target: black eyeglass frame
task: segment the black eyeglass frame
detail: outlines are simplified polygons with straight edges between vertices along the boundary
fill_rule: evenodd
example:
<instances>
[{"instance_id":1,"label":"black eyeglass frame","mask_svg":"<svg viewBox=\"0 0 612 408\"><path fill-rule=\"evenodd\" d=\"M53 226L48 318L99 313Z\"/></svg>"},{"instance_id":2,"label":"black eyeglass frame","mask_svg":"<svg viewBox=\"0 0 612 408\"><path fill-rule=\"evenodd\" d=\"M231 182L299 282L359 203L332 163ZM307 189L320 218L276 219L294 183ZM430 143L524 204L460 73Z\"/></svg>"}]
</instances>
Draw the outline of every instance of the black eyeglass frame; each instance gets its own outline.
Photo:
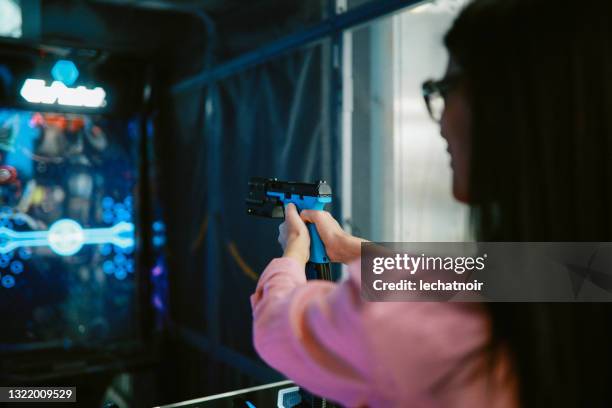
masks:
<instances>
[{"instance_id":1,"label":"black eyeglass frame","mask_svg":"<svg viewBox=\"0 0 612 408\"><path fill-rule=\"evenodd\" d=\"M461 74L455 74L453 75L449 75L439 80L427 80L422 85L422 93L429 115L435 122L439 122L441 119L436 117L431 106L431 95L439 94L444 99L446 99L447 94L455 87L461 78Z\"/></svg>"}]
</instances>

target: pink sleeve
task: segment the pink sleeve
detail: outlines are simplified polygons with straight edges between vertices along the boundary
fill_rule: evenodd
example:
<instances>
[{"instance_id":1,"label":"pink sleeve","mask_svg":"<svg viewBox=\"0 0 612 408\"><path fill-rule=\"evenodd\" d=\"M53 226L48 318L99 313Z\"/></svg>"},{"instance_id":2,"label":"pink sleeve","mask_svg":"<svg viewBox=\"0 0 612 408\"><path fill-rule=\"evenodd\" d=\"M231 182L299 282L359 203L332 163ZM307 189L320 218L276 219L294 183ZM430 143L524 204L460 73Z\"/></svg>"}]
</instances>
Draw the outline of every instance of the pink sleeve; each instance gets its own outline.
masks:
<instances>
[{"instance_id":1,"label":"pink sleeve","mask_svg":"<svg viewBox=\"0 0 612 408\"><path fill-rule=\"evenodd\" d=\"M482 316L464 308L442 303L371 303L362 301L360 295L359 262L352 264L349 269L349 279L340 283L321 281L306 281L303 265L290 258L277 258L270 263L260 278L255 292L251 297L254 322L254 344L257 351L267 363L300 385L316 394L349 406L392 407L400 400L404 404L410 401L413 406L430 406L430 388L438 381L442 381L456 363L482 345L487 338Z\"/></svg>"}]
</instances>

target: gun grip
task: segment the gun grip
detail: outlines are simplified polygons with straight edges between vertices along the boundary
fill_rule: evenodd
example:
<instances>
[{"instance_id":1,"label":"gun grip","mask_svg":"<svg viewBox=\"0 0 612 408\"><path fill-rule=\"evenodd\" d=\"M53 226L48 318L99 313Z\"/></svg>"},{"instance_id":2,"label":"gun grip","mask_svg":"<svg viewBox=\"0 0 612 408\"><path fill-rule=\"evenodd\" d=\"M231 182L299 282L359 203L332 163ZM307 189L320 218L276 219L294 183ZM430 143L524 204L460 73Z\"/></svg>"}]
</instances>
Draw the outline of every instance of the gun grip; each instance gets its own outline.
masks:
<instances>
[{"instance_id":1,"label":"gun grip","mask_svg":"<svg viewBox=\"0 0 612 408\"><path fill-rule=\"evenodd\" d=\"M312 223L307 223L307 225L310 235L311 242L310 247L310 257L309 261L313 263L320 264L329 263L330 261L328 257L323 243L316 228L316 225Z\"/></svg>"},{"instance_id":2,"label":"gun grip","mask_svg":"<svg viewBox=\"0 0 612 408\"><path fill-rule=\"evenodd\" d=\"M310 250L310 257L309 262L316 264L327 264L331 262L328 257L323 243L316 228L315 224L307 223L309 234L311 239ZM283 202L285 206L290 203L294 204L299 212L305 209L312 210L324 210L325 204L331 201L331 197L325 197L321 198L317 197L299 197L293 196L290 198L283 198Z\"/></svg>"}]
</instances>

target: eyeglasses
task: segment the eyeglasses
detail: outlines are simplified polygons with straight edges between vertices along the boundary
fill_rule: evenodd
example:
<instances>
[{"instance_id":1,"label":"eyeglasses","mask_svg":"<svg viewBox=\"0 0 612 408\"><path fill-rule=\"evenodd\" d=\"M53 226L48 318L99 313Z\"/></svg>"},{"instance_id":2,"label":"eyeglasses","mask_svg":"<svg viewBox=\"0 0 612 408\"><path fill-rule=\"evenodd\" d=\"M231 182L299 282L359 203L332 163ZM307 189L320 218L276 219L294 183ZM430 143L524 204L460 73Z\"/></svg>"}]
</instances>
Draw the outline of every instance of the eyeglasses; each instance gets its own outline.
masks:
<instances>
[{"instance_id":1,"label":"eyeglasses","mask_svg":"<svg viewBox=\"0 0 612 408\"><path fill-rule=\"evenodd\" d=\"M459 75L452 75L437 81L429 80L423 83L422 88L422 92L429 115L435 122L440 123L445 107L445 100L448 94L457 83L460 77Z\"/></svg>"}]
</instances>

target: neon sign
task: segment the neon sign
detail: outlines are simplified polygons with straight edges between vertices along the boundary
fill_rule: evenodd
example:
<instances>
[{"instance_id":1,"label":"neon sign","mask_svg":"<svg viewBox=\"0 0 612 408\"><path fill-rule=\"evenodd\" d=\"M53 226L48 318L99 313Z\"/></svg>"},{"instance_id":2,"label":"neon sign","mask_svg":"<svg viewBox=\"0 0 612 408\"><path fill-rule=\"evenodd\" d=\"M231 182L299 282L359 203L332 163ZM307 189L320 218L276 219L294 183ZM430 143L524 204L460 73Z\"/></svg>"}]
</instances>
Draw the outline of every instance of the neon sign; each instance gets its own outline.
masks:
<instances>
[{"instance_id":1,"label":"neon sign","mask_svg":"<svg viewBox=\"0 0 612 408\"><path fill-rule=\"evenodd\" d=\"M72 61L66 60L60 60L55 63L50 73L54 79L48 87L44 80L29 78L25 80L20 92L21 96L27 101L31 103L54 104L68 106L98 108L106 105L106 93L104 89L100 87L96 87L92 89L83 86L71 87L79 77L79 72L76 66Z\"/></svg>"},{"instance_id":2,"label":"neon sign","mask_svg":"<svg viewBox=\"0 0 612 408\"><path fill-rule=\"evenodd\" d=\"M53 81L50 86L47 86L44 80L36 79L26 79L21 89L20 93L23 98L30 103L57 104L67 106L71 106L97 108L105 106L106 102L106 93L103 88L99 87L89 89L83 86L78 86L74 88L67 87L65 84L59 81Z\"/></svg>"}]
</instances>

